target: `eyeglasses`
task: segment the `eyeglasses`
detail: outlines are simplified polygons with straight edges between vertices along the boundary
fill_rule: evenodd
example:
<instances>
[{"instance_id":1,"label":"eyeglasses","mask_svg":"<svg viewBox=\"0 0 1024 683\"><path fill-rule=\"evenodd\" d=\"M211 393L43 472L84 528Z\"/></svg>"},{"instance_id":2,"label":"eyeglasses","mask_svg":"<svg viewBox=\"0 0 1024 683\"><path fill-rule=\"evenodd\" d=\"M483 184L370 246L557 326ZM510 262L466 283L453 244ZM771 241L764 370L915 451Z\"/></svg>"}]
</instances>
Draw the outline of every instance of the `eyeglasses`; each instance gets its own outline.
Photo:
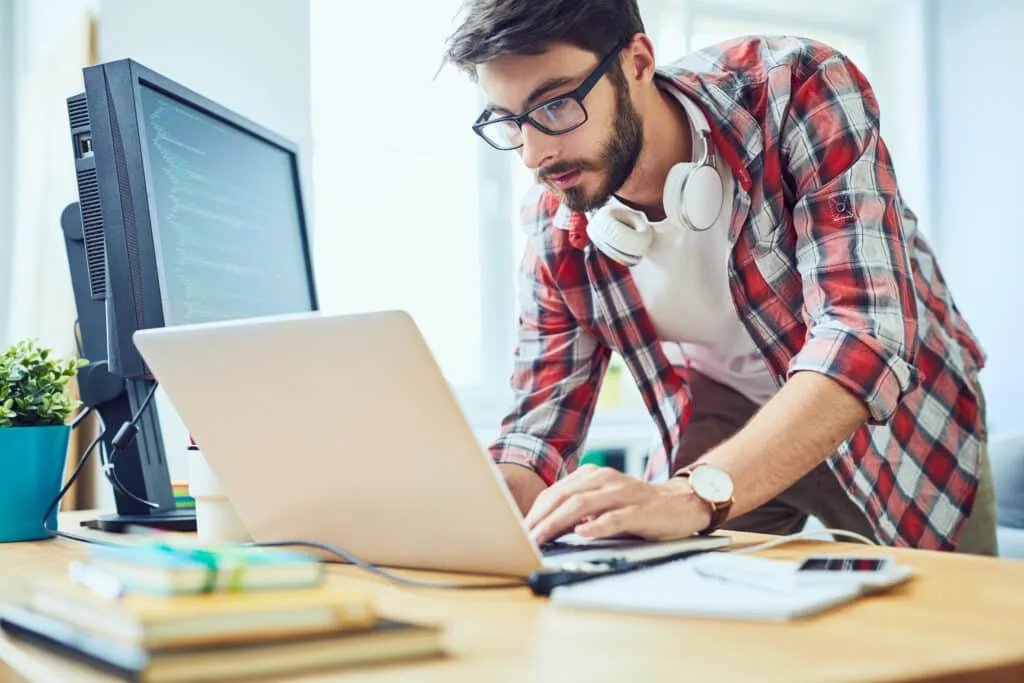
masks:
<instances>
[{"instance_id":1,"label":"eyeglasses","mask_svg":"<svg viewBox=\"0 0 1024 683\"><path fill-rule=\"evenodd\" d=\"M537 104L521 114L492 118L493 112L489 110L484 111L472 126L473 130L493 147L499 150L515 150L523 145L522 125L528 123L547 135L562 135L578 128L586 122L588 117L583 101L589 93L611 66L620 51L628 42L623 41L604 57L594 70L572 91Z\"/></svg>"}]
</instances>

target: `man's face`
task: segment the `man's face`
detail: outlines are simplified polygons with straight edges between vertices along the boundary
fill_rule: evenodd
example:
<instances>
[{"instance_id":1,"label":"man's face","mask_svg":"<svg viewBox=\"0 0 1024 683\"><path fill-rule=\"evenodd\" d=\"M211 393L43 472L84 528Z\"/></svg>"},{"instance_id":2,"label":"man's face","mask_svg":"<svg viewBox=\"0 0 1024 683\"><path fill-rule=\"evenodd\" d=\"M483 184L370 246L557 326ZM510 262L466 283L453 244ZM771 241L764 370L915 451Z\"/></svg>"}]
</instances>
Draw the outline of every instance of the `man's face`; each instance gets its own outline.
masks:
<instances>
[{"instance_id":1,"label":"man's face","mask_svg":"<svg viewBox=\"0 0 1024 683\"><path fill-rule=\"evenodd\" d=\"M583 100L588 120L580 127L562 135L547 135L528 123L522 125L523 146L517 150L526 166L534 172L537 179L552 189L571 210L586 211L600 207L618 190L632 172L642 147L642 125L626 84L617 85L607 73ZM583 81L598 64L599 57L588 51L565 44L557 44L541 55L513 55L501 57L478 67L479 80L495 116L520 113L533 106L569 92Z\"/></svg>"}]
</instances>

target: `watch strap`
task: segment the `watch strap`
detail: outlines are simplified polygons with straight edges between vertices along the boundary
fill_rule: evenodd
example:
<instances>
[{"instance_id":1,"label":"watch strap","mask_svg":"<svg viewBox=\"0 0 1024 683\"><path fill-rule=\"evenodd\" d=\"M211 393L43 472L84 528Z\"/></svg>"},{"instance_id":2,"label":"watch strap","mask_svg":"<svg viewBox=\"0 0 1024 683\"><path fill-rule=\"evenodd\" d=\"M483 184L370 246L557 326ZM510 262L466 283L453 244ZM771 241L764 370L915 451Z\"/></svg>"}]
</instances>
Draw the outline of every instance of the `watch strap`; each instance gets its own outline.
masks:
<instances>
[{"instance_id":1,"label":"watch strap","mask_svg":"<svg viewBox=\"0 0 1024 683\"><path fill-rule=\"evenodd\" d=\"M699 532L700 535L708 535L719 529L726 520L730 509L732 501L731 500L724 503L714 503L707 501L711 509L711 518L708 526Z\"/></svg>"}]
</instances>

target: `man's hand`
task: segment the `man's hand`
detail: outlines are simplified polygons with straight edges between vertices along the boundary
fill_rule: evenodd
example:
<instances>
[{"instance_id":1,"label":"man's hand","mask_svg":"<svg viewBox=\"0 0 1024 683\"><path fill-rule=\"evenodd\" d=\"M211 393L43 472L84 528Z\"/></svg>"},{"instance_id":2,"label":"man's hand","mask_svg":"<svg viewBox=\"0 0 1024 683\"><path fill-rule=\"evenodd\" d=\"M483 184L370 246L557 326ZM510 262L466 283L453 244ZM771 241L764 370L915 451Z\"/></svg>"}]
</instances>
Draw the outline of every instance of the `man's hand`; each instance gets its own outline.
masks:
<instances>
[{"instance_id":1,"label":"man's hand","mask_svg":"<svg viewBox=\"0 0 1024 683\"><path fill-rule=\"evenodd\" d=\"M521 512L525 516L539 495L546 487L544 480L534 471L519 465L508 463L499 463L498 467L501 472L510 491Z\"/></svg>"},{"instance_id":2,"label":"man's hand","mask_svg":"<svg viewBox=\"0 0 1024 683\"><path fill-rule=\"evenodd\" d=\"M602 538L625 534L637 535L651 540L665 540L686 537L707 527L711 514L709 506L691 492L687 479L676 479L657 484L640 481L614 469L585 465L540 493L526 517L525 523L534 542L539 545L571 531L588 538Z\"/></svg>"}]
</instances>

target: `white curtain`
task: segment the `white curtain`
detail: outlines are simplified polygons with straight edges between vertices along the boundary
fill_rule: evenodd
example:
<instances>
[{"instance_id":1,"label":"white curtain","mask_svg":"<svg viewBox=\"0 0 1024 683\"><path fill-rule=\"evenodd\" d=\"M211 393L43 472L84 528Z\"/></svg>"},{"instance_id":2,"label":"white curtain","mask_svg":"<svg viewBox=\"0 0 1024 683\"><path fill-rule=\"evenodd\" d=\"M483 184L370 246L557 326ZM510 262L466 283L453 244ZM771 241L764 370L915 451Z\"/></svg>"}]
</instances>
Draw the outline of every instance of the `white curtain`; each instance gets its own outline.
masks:
<instances>
[{"instance_id":1,"label":"white curtain","mask_svg":"<svg viewBox=\"0 0 1024 683\"><path fill-rule=\"evenodd\" d=\"M66 98L82 91L82 67L94 60L90 11L82 11L60 22L66 28L57 36L50 35L46 41L48 48L40 54L23 51L26 68L17 75L15 85L15 137L13 161L13 223L8 331L11 339L36 338L62 356L74 353L73 328L75 310L59 217L65 206L77 199L74 164L66 111Z\"/></svg>"},{"instance_id":2,"label":"white curtain","mask_svg":"<svg viewBox=\"0 0 1024 683\"><path fill-rule=\"evenodd\" d=\"M43 5L24 2L17 6L22 13L19 62L25 66L15 77L13 179L13 226L10 255L11 273L8 306L8 334L11 339L34 338L63 358L76 353L73 328L76 313L59 217L66 204L77 200L74 165L66 109L66 98L82 91L82 67L95 62L92 13L85 7L76 12L63 4L59 22L42 10ZM96 459L65 497L61 509L92 507L96 495ZM95 425L90 423L79 428L72 434L66 471L74 467L85 446L95 436Z\"/></svg>"}]
</instances>

